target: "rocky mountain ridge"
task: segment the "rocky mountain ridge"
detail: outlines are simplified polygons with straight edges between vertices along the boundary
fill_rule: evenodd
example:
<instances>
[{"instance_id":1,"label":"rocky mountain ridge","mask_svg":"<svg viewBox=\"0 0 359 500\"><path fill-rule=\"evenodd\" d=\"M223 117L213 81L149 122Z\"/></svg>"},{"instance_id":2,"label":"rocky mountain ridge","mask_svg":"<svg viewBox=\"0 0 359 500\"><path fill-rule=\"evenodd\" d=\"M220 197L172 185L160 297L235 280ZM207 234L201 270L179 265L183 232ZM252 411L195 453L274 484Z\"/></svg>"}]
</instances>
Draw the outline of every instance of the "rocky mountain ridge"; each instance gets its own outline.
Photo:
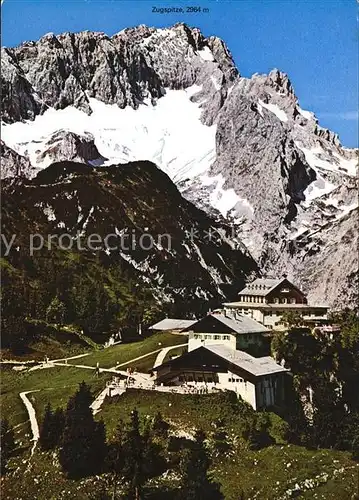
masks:
<instances>
[{"instance_id":1,"label":"rocky mountain ridge","mask_svg":"<svg viewBox=\"0 0 359 500\"><path fill-rule=\"evenodd\" d=\"M43 247L48 247L50 254L58 248L76 252L81 250L91 260L97 255L104 267L118 265L140 285L148 287L159 302L181 304L188 303L188 313L206 309L209 305L216 306L226 297L234 298L236 293L252 275L256 276L259 272L257 265L245 248L232 237L229 226L218 223L183 198L167 175L150 162L143 162L107 167L91 167L85 164L67 161L55 163L40 172L34 179L15 184L9 179L3 180L3 232L9 242L13 234L18 235L8 258L16 267L19 253L29 256L31 235L39 235L34 238L34 254L38 253L43 237Z\"/></svg>"},{"instance_id":2,"label":"rocky mountain ridge","mask_svg":"<svg viewBox=\"0 0 359 500\"><path fill-rule=\"evenodd\" d=\"M320 127L314 114L301 108L288 76L278 70L246 79L240 75L224 42L215 37L205 38L198 29L179 24L165 30L143 26L127 29L111 37L101 33L84 32L76 34L46 35L37 42L27 42L16 48L3 50L4 139L7 146L30 160L36 171L57 160L74 159L93 165L107 165L137 160L151 160L171 176L185 197L220 221L230 222L265 274L279 275L285 272L306 291L313 302L327 302L334 306L353 303L355 293L353 277L358 269L355 240L348 236L348 220L355 220L357 208L357 152L342 147L336 134ZM88 154L78 153L79 146L68 146L69 136L58 139L55 151L48 142L61 127L76 143L90 137L96 150ZM339 293L328 283L326 269L337 268L338 289L350 289L349 294ZM345 249L346 265L342 267L337 264L339 248ZM349 240L344 247L339 234ZM313 239L317 249L313 254Z\"/></svg>"}]
</instances>

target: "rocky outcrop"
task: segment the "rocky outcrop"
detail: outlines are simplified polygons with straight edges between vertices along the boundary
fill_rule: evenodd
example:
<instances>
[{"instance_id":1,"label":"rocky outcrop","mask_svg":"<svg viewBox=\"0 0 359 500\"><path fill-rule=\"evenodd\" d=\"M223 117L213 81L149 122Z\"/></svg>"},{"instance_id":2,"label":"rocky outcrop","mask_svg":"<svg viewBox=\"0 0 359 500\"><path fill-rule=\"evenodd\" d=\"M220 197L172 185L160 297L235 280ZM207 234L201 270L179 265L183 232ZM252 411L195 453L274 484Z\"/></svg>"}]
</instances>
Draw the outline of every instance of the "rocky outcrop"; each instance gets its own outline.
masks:
<instances>
[{"instance_id":1,"label":"rocky outcrop","mask_svg":"<svg viewBox=\"0 0 359 500\"><path fill-rule=\"evenodd\" d=\"M359 270L358 265L358 254L353 250L359 248L359 226L358 209L353 209L349 213L322 226L316 231L310 231L289 242L286 254L287 262L286 270L290 266L292 277L297 276L302 285L308 292L308 297L311 302L319 304L324 302L323 297L332 297L331 305L335 308L340 308L345 304L357 305L359 300L358 283Z\"/></svg>"},{"instance_id":2,"label":"rocky outcrop","mask_svg":"<svg viewBox=\"0 0 359 500\"><path fill-rule=\"evenodd\" d=\"M94 141L94 137L89 133L83 136L63 130L59 130L50 136L44 145L40 153L38 154L37 161L45 166L55 162L67 160L72 161L76 161L82 163L86 163L94 166L102 163L107 159L100 155Z\"/></svg>"},{"instance_id":3,"label":"rocky outcrop","mask_svg":"<svg viewBox=\"0 0 359 500\"><path fill-rule=\"evenodd\" d=\"M74 106L90 114L89 97L94 97L108 104L116 104L120 107L131 106L136 109L141 101L149 97L154 102L164 94L164 88L180 89L195 85L204 85L213 97L205 106L204 118L208 124L212 122L226 95L226 90L237 76L237 72L229 52L222 41L214 37L207 39L196 29L191 29L183 24L177 24L171 29L159 30L142 26L125 30L111 37L102 33L84 32L76 34L67 33L57 36L51 33L44 36L37 42L27 42L14 49L3 49L3 57L6 63L3 67L1 75L6 112L3 118L9 122L27 118L32 119L48 107L62 109L68 106ZM221 88L217 91L210 79L212 74ZM41 106L34 97L37 93L41 102Z\"/></svg>"},{"instance_id":4,"label":"rocky outcrop","mask_svg":"<svg viewBox=\"0 0 359 500\"><path fill-rule=\"evenodd\" d=\"M67 250L80 251L91 259L98 257L104 266L117 265L126 270L127 275L137 286L146 284L160 302L174 302L179 311L185 305L182 315L192 311L203 312L212 306L217 306L226 298L233 298L246 281L259 273L257 265L246 249L233 238L229 227L218 223L183 198L168 176L150 162L137 162L130 164L90 168L84 164L72 162L58 162L41 171L34 179L25 181L17 186L9 186L4 180L3 191L3 213L7 215L3 225L3 232L10 239L13 234L17 235L17 245L22 247L22 254L28 254L29 234L41 234L46 242L51 234L53 245L48 251L55 251L61 243L60 236L65 235L63 243ZM18 266L19 255L15 248L8 259ZM88 239L90 235L97 235L95 249Z\"/></svg>"},{"instance_id":5,"label":"rocky outcrop","mask_svg":"<svg viewBox=\"0 0 359 500\"><path fill-rule=\"evenodd\" d=\"M36 171L32 166L28 158L22 156L12 149L10 148L1 140L0 143L1 165L1 179L10 178L20 180L24 178L31 178Z\"/></svg>"}]
</instances>

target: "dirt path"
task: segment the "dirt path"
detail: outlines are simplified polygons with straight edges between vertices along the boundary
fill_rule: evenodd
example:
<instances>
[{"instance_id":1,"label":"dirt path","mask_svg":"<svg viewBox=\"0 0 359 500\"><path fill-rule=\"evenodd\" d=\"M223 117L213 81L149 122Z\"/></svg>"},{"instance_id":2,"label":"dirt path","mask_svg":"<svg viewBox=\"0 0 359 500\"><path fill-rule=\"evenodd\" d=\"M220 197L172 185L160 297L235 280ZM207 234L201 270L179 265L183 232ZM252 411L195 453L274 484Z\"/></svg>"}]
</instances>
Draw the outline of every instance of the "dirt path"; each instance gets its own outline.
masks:
<instances>
[{"instance_id":1,"label":"dirt path","mask_svg":"<svg viewBox=\"0 0 359 500\"><path fill-rule=\"evenodd\" d=\"M70 357L64 358L59 359L49 360L49 362L59 362L69 360L81 358L87 356L88 356L92 353L85 353L83 354L75 355Z\"/></svg>"},{"instance_id":2,"label":"dirt path","mask_svg":"<svg viewBox=\"0 0 359 500\"><path fill-rule=\"evenodd\" d=\"M113 367L114 369L117 367L121 367L137 361L154 354L158 353L163 349L157 349L157 350L147 353L131 360L124 362Z\"/></svg>"},{"instance_id":3,"label":"dirt path","mask_svg":"<svg viewBox=\"0 0 359 500\"><path fill-rule=\"evenodd\" d=\"M181 344L173 346L171 346L161 349L154 363L153 368L155 368L163 363L164 360L168 352L172 350L173 349L180 347L184 347L187 346L187 343L183 344Z\"/></svg>"},{"instance_id":4,"label":"dirt path","mask_svg":"<svg viewBox=\"0 0 359 500\"><path fill-rule=\"evenodd\" d=\"M34 392L38 392L38 390L30 390L32 391L27 391L19 393L19 395L25 406L28 413L30 422L32 435L32 439L34 442L31 452L31 455L33 455L35 449L39 438L39 428L34 407L26 395Z\"/></svg>"}]
</instances>

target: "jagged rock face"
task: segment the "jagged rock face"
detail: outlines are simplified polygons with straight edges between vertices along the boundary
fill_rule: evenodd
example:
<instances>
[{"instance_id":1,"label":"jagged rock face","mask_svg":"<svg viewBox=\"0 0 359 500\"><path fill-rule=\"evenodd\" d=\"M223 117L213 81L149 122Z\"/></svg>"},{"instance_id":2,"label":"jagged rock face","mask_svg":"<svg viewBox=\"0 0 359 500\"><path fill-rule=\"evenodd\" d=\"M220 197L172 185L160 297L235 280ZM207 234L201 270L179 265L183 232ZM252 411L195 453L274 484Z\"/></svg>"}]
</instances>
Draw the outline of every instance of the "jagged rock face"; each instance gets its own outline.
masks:
<instances>
[{"instance_id":1,"label":"jagged rock face","mask_svg":"<svg viewBox=\"0 0 359 500\"><path fill-rule=\"evenodd\" d=\"M22 69L19 65L11 51L2 47L1 54L1 59L2 73L1 80L2 102L2 119L6 122L12 122L24 119L32 119L47 108L35 91L31 84L27 79Z\"/></svg>"},{"instance_id":2,"label":"jagged rock face","mask_svg":"<svg viewBox=\"0 0 359 500\"><path fill-rule=\"evenodd\" d=\"M1 179L10 178L20 180L24 178L30 178L36 170L32 166L29 160L25 157L20 155L15 151L10 148L0 139L1 168Z\"/></svg>"},{"instance_id":3,"label":"jagged rock face","mask_svg":"<svg viewBox=\"0 0 359 500\"><path fill-rule=\"evenodd\" d=\"M59 243L58 237L65 234L64 245L71 250L84 252L93 258L100 250L102 261L122 266L135 281L151 288L155 297L161 301L187 302L190 311L206 310L208 304L217 305L226 298L232 298L251 276L257 276L259 271L256 263L243 246L236 243L228 226L216 222L183 198L168 176L150 162L144 162L106 167L90 168L84 164L69 162L58 162L38 173L37 177L14 186L5 183L3 187L3 211L5 215L2 229L9 242L13 234L17 235L16 245L22 247L22 254L27 254L30 234L41 234L47 242L49 235L53 235L52 243L54 249ZM98 234L102 241L96 241L96 250L88 242L88 236ZM17 261L17 249L14 248L8 259ZM69 237L73 238L70 248Z\"/></svg>"},{"instance_id":4,"label":"jagged rock face","mask_svg":"<svg viewBox=\"0 0 359 500\"><path fill-rule=\"evenodd\" d=\"M51 137L60 128L82 137L90 133L104 165L144 159L152 161L170 175L186 198L218 220L230 222L265 274L275 275L285 272L308 293L329 304L338 304L338 289L355 286L352 276L357 266L357 252L353 242L346 245L352 264L337 272L338 288L319 282L318 276L329 279L324 267L331 268L330 258L337 266L334 248L341 245L338 231L333 232L330 252L323 258L323 251L311 255L311 239L329 226L340 227L357 206L355 177L357 170L357 152L342 147L336 134L320 127L313 113L301 109L288 76L278 70L246 79L240 75L225 44L216 37L205 38L198 29L179 24L167 29L157 29L141 26L125 30L111 37L101 33L82 32L78 34L46 35L37 42L29 42L13 49L3 49L5 62L1 76L2 80L6 125L3 136L7 145L30 159L38 169L48 165L43 156ZM90 155L79 153L74 136L63 135L57 142L55 155L44 154L47 159L74 159L91 163ZM309 237L300 253L291 252L291 243L304 234ZM342 304L352 304L351 293L341 295ZM25 119L34 120L33 125L25 124L21 129L18 122ZM52 113L62 121L59 126Z\"/></svg>"},{"instance_id":5,"label":"jagged rock face","mask_svg":"<svg viewBox=\"0 0 359 500\"><path fill-rule=\"evenodd\" d=\"M3 117L9 122L23 118L30 118L50 107L61 109L73 105L90 114L89 96L110 104L115 104L122 108L129 106L135 108L148 96L154 101L164 94L164 88L181 89L197 84L210 87L209 75L218 77L218 83L221 87L221 97L208 103L206 122L211 123L228 87L237 75L237 71L229 53L223 42L214 37L207 39L197 30L192 30L180 23L170 30L158 30L143 26L125 30L110 38L102 33L84 32L76 34L67 33L57 36L50 34L44 36L37 42L28 42L15 49L3 48L4 60L8 61L2 70L3 91L6 107L9 111ZM28 105L28 101L35 92L34 88L38 92L42 106ZM11 85L14 73L25 85ZM215 62L211 50L217 55Z\"/></svg>"},{"instance_id":6,"label":"jagged rock face","mask_svg":"<svg viewBox=\"0 0 359 500\"><path fill-rule=\"evenodd\" d=\"M63 130L54 133L46 142L43 148L38 155L37 161L44 165L49 165L57 161L61 161L65 160L76 161L92 165L101 164L106 158L102 157L98 151L94 143L94 138L90 133L82 136Z\"/></svg>"},{"instance_id":7,"label":"jagged rock face","mask_svg":"<svg viewBox=\"0 0 359 500\"><path fill-rule=\"evenodd\" d=\"M338 219L336 218L331 222L321 226L317 231L309 232L298 237L288 245L289 263L292 270L291 274L296 273L299 277L305 288L309 290L308 298L315 303L320 303L324 297L333 297L333 307L339 308L346 304L357 305L359 300L358 278L359 274L357 253L353 249L359 249L358 226L358 210L355 209Z\"/></svg>"}]
</instances>

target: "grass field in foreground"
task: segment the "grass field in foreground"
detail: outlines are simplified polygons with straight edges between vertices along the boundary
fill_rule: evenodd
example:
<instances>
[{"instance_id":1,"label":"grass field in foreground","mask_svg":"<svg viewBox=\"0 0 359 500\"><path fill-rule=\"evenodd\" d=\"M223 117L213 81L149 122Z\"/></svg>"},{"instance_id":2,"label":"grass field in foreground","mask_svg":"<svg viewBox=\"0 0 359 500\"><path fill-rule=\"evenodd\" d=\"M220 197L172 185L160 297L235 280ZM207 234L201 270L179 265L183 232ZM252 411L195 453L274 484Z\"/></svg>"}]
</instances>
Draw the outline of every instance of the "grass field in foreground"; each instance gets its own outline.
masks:
<instances>
[{"instance_id":1,"label":"grass field in foreground","mask_svg":"<svg viewBox=\"0 0 359 500\"><path fill-rule=\"evenodd\" d=\"M227 457L219 456L214 465L214 475L221 483L226 500L238 500L240 493L244 491L246 499L275 500L285 498L285 491L308 479L317 478L318 487L303 494L300 498L328 500L350 500L357 487L359 465L351 460L349 453L333 450L309 450L303 447L288 444L284 442L277 431L281 420L277 415L269 413L272 426L271 433L277 444L258 451L251 451L244 441L232 438L241 433L241 425L238 415L238 409L226 394L200 395L181 395L131 389L118 398L107 399L98 417L104 418L108 434L111 434L120 419L127 420L131 410L136 407L143 418L148 415L154 415L159 411L176 429L191 433L197 428L203 428L209 435L213 429L212 422L221 419L226 430L236 444L231 455ZM328 481L319 484L324 474L328 474Z\"/></svg>"},{"instance_id":2,"label":"grass field in foreground","mask_svg":"<svg viewBox=\"0 0 359 500\"><path fill-rule=\"evenodd\" d=\"M349 458L349 453L332 450L308 450L302 447L286 444L276 432L281 418L269 413L272 424L272 434L278 444L253 452L242 439L233 439L241 431L238 405L226 394L204 395L181 395L131 389L122 396L106 401L98 417L104 419L108 433L112 432L121 417L126 421L135 406L143 417L160 411L175 429L190 433L200 427L210 434L213 429L212 422L221 418L233 446L233 452L228 456L219 455L215 460L213 466L214 477L221 482L225 500L238 500L240 493L244 491L246 499L275 500L290 498L284 494L297 483L322 477L327 473L327 479L311 490L302 494L300 498L323 500L351 500L356 491L359 466ZM108 375L102 374L98 377L90 370L67 367L57 367L24 373L3 370L2 412L8 416L13 424L26 421L28 416L18 394L26 390L41 389L29 395L40 418L44 407L49 399L54 406L65 406L68 398L76 390L78 383L84 380L90 384L94 393L99 392L105 385ZM30 443L27 435L25 446L15 461L20 470L4 480L3 499L18 498L18 491L23 491L22 498L36 498L40 500L67 498L79 499L96 498L96 492L100 491L102 479L98 477L79 482L67 480L51 457L37 450L32 458L31 474L25 474L27 463L22 460L29 457ZM23 437L25 426L28 436L31 428L28 422L17 431L17 436Z\"/></svg>"}]
</instances>

